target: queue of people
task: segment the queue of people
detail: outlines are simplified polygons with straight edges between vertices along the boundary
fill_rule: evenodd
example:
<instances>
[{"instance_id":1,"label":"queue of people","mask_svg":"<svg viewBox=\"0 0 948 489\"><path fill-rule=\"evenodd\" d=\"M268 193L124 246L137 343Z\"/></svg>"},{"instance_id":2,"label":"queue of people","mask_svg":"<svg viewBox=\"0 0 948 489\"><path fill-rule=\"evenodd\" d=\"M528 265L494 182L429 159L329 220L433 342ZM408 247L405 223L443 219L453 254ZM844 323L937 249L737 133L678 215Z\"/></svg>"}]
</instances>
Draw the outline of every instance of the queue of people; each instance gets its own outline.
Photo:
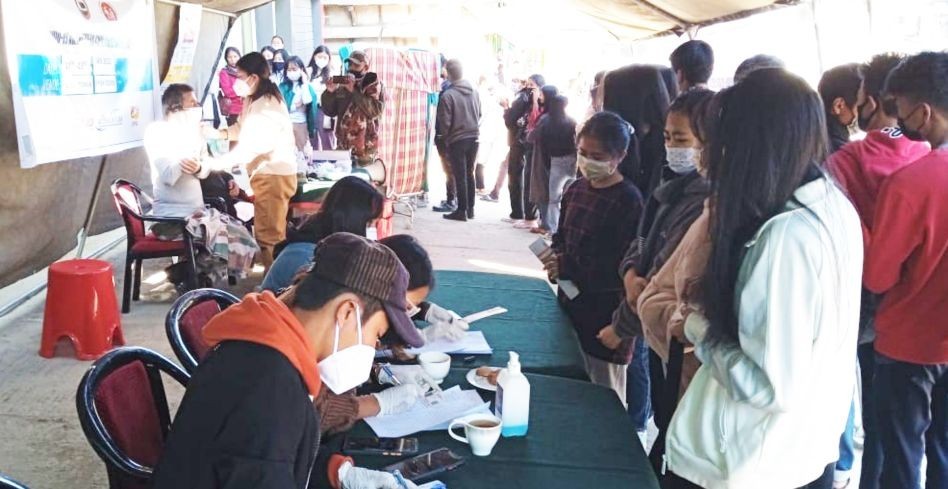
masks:
<instances>
[{"instance_id":1,"label":"queue of people","mask_svg":"<svg viewBox=\"0 0 948 489\"><path fill-rule=\"evenodd\" d=\"M553 246L542 262L551 283L570 281L580 294L561 289L557 298L575 327L590 381L611 388L625 405L644 445L651 418L662 432L663 488L852 488L857 425L865 431L860 488L948 488L948 337L945 277L948 268L948 98L948 53L886 54L826 71L816 91L776 59L762 54L744 61L734 75L734 85L715 93L707 87L715 66L712 46L695 40L683 43L669 56L670 66L634 65L596 75L588 119L579 123L566 114L568 99L538 73L527 78L519 91L503 112L509 146L506 163L513 226L550 237ZM330 191L320 212L287 233L285 208L296 187L294 153L306 145L336 144L364 163L374 159L385 92L362 51L352 52L345 83L328 74L329 50L318 47L307 61L287 54L276 37L267 54L230 52L220 76L227 117L239 106L235 120L223 131L204 134L236 142L232 151L215 160L202 153L197 101L188 87L170 87L163 98L167 121L146 136L159 210L186 213L201 205L199 181L212 170L246 166L255 195L254 234L268 269L263 290L217 316L203 333L216 347L190 384L154 479L155 487L201 487L204 480L260 480L267 487L303 487L312 476L337 489L401 487L390 475L356 467L354 461L319 446L320 433L343 431L364 416L399 412L418 398L415 386L395 386L368 397L351 392L370 377L375 346L380 340L398 348L461 335L468 324L425 299L435 285L427 252L409 236L371 242L384 198L369 184L356 178L343 179ZM436 126L450 178L444 218L455 221L473 220L483 99L457 60L447 60ZM185 154L164 155L162 140L194 141ZM417 329L412 318L430 323Z\"/></svg>"}]
</instances>

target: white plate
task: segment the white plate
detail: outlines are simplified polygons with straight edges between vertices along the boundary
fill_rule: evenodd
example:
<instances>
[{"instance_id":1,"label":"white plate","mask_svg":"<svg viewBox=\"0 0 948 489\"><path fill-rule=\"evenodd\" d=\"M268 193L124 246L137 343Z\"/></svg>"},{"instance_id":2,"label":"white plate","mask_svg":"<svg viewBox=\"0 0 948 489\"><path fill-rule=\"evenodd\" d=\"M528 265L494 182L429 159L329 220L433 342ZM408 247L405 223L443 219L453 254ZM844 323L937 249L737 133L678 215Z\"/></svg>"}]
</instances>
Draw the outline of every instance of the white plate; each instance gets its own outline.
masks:
<instances>
[{"instance_id":1,"label":"white plate","mask_svg":"<svg viewBox=\"0 0 948 489\"><path fill-rule=\"evenodd\" d=\"M470 370L466 375L466 379L470 384L476 388L493 392L497 390L497 386L493 385L488 382L487 378L483 377L477 375L476 371L482 367L478 367ZM501 370L501 367L489 367L494 369Z\"/></svg>"}]
</instances>

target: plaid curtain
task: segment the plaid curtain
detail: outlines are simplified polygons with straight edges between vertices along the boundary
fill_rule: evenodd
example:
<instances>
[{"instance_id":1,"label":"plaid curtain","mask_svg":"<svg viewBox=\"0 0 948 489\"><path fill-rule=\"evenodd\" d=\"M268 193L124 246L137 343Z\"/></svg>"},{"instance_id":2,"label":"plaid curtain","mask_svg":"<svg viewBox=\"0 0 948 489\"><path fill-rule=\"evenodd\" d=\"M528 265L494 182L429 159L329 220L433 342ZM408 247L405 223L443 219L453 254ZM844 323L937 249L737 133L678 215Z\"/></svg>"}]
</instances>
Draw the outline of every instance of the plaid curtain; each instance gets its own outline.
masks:
<instances>
[{"instance_id":1,"label":"plaid curtain","mask_svg":"<svg viewBox=\"0 0 948 489\"><path fill-rule=\"evenodd\" d=\"M421 191L425 176L428 138L433 131L433 118L429 120L429 94L438 92L440 85L438 56L431 52L412 50L402 50L386 47L374 47L365 49L372 71L379 75L385 90L385 112L380 122L379 157L389 166L388 194L395 197Z\"/></svg>"}]
</instances>

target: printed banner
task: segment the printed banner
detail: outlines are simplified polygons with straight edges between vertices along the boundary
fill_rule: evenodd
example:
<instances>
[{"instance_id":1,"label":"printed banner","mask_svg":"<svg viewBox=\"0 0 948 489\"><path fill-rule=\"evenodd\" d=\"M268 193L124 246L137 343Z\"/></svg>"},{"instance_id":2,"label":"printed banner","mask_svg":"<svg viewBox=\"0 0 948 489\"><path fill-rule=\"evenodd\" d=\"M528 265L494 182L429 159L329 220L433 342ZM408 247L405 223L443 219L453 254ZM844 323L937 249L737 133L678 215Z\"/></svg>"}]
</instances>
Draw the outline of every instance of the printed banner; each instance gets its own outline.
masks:
<instances>
[{"instance_id":1,"label":"printed banner","mask_svg":"<svg viewBox=\"0 0 948 489\"><path fill-rule=\"evenodd\" d=\"M4 34L11 81L21 167L29 168L39 164L110 153L141 145L145 126L156 118L157 111L154 0L1 0L2 4Z\"/></svg>"},{"instance_id":2,"label":"printed banner","mask_svg":"<svg viewBox=\"0 0 948 489\"><path fill-rule=\"evenodd\" d=\"M200 31L203 8L200 4L190 4L182 3L179 8L179 21L178 40L170 64L168 71L163 82L163 86L175 83L187 83L190 77Z\"/></svg>"}]
</instances>

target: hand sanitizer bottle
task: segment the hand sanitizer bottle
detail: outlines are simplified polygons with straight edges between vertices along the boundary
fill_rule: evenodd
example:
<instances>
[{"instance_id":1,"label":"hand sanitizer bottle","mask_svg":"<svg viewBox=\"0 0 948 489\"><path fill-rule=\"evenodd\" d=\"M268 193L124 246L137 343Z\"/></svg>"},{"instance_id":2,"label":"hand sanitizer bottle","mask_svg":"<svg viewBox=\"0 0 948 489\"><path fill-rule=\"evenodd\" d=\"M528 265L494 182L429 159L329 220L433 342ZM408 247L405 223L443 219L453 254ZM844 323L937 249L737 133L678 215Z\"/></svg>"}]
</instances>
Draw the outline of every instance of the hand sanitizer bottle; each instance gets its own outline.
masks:
<instances>
[{"instance_id":1,"label":"hand sanitizer bottle","mask_svg":"<svg viewBox=\"0 0 948 489\"><path fill-rule=\"evenodd\" d=\"M528 430L530 397L530 386L526 377L522 374L519 356L516 352L510 352L510 358L506 369L499 375L495 408L496 414L502 421L502 435L506 437L525 436Z\"/></svg>"}]
</instances>

